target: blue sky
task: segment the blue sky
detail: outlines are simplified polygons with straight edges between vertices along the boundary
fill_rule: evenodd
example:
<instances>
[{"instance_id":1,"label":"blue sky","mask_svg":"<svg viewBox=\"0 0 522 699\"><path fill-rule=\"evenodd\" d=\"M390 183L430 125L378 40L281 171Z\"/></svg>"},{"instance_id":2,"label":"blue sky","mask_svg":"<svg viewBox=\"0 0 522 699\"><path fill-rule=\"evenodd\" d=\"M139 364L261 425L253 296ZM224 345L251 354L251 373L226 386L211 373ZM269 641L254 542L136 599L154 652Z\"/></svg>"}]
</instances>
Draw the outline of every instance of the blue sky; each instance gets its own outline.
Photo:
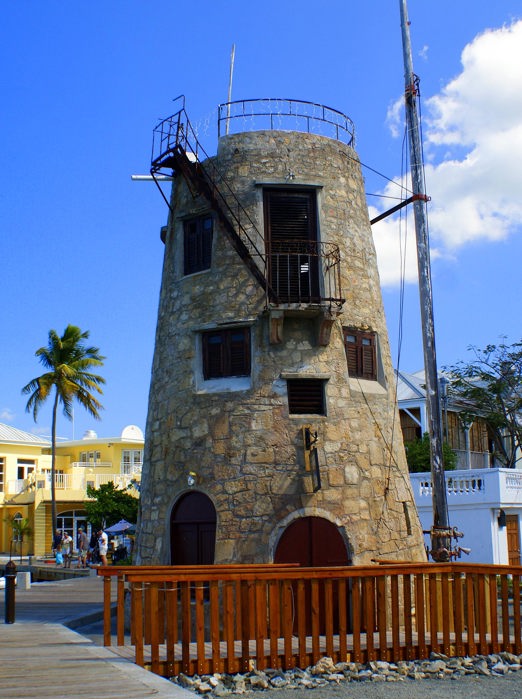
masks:
<instances>
[{"instance_id":1,"label":"blue sky","mask_svg":"<svg viewBox=\"0 0 522 699\"><path fill-rule=\"evenodd\" d=\"M403 158L403 68L398 0L377 0L373 2L268 0L261 5L237 0L151 3L140 0L92 0L88 3L29 0L6 1L0 14L1 95L0 245L2 302L0 384L0 421L28 431L50 434L50 410L44 408L35 426L19 389L43 370L33 353L47 342L49 328L61 332L69 322L91 332L91 340L107 358L102 372L107 380L101 424L76 409L74 425L61 418L58 434L78 438L91 427L101 436L117 436L126 424L145 425L163 250L158 234L167 217L166 206L153 183L132 183L130 175L149 172L153 126L174 111L173 98L185 93L187 110L208 153L215 153L216 106L227 99L231 46L236 45L233 98L279 97L309 100L340 110L354 120L371 211L389 208L389 201L370 195L390 193L387 181L372 170L400 180ZM522 227L522 11L518 0L495 3L472 0L409 0L414 70L420 76L427 186L432 201L429 207L438 362L441 367L468 358L467 346L520 340ZM401 369L412 372L423 366L411 220L404 216L373 227L393 356L398 355L400 285L399 235L407 249Z\"/></svg>"}]
</instances>

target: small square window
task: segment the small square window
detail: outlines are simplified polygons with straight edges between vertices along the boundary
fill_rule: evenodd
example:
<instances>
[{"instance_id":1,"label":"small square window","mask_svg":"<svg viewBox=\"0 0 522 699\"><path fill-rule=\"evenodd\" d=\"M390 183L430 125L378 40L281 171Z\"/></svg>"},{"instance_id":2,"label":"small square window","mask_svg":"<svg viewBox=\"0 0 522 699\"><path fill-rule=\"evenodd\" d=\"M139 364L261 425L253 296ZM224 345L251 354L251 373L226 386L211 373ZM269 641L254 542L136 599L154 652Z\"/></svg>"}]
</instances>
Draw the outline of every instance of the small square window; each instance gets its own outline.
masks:
<instances>
[{"instance_id":1,"label":"small square window","mask_svg":"<svg viewBox=\"0 0 522 699\"><path fill-rule=\"evenodd\" d=\"M348 372L351 377L357 377L372 380L377 380L376 341L376 333L365 331L345 327L343 329L344 341L348 367Z\"/></svg>"},{"instance_id":2,"label":"small square window","mask_svg":"<svg viewBox=\"0 0 522 699\"><path fill-rule=\"evenodd\" d=\"M211 268L211 258L213 231L213 221L211 216L205 216L188 220L184 222L184 274L188 275Z\"/></svg>"},{"instance_id":3,"label":"small square window","mask_svg":"<svg viewBox=\"0 0 522 699\"><path fill-rule=\"evenodd\" d=\"M289 412L291 414L311 414L326 415L325 396L325 380L321 379L287 379L287 385Z\"/></svg>"},{"instance_id":4,"label":"small square window","mask_svg":"<svg viewBox=\"0 0 522 699\"><path fill-rule=\"evenodd\" d=\"M219 378L250 376L250 328L244 327L231 329L210 331L202 334L203 364L203 376L204 380Z\"/></svg>"}]
</instances>

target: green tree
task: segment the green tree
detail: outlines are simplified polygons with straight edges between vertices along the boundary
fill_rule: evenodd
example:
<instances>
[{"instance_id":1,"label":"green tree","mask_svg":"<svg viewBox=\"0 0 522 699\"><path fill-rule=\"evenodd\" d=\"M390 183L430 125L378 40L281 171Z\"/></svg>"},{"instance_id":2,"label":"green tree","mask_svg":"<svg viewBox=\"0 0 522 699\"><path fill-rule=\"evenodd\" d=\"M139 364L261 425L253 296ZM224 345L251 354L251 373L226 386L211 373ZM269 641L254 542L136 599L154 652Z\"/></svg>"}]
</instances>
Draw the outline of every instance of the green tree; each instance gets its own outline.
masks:
<instances>
[{"instance_id":1,"label":"green tree","mask_svg":"<svg viewBox=\"0 0 522 699\"><path fill-rule=\"evenodd\" d=\"M459 414L464 422L471 423L476 417L480 417L487 423L494 441L496 459L506 467L514 468L522 446L522 340L513 344L488 345L484 349L468 348L473 354L473 359L469 362L462 361L444 369L451 377L448 394L464 407Z\"/></svg>"},{"instance_id":2,"label":"green tree","mask_svg":"<svg viewBox=\"0 0 522 699\"><path fill-rule=\"evenodd\" d=\"M10 526L12 531L12 541L15 542L20 543L20 562L22 562L24 538L32 536L32 528L30 525L30 520L27 518L23 518L18 515L14 515L6 518L6 520Z\"/></svg>"},{"instance_id":3,"label":"green tree","mask_svg":"<svg viewBox=\"0 0 522 699\"><path fill-rule=\"evenodd\" d=\"M103 484L97 489L91 486L87 486L87 496L92 499L85 502L85 509L87 513L87 518L95 528L104 528L112 525L124 519L133 524L137 521L138 507L138 499L129 493L127 488L118 489L111 480L108 484Z\"/></svg>"},{"instance_id":4,"label":"green tree","mask_svg":"<svg viewBox=\"0 0 522 699\"><path fill-rule=\"evenodd\" d=\"M55 330L49 332L48 345L38 349L35 354L48 371L40 376L33 379L22 389L22 393L30 395L26 408L27 412L31 412L36 423L39 410L53 392L51 451L51 481L52 531L56 530L57 520L55 477L56 451L56 429L58 405L62 404L64 417L72 420L73 406L75 400L96 419L100 419L99 412L103 407L92 392L103 393L101 387L106 381L100 376L91 372L92 369L103 365L104 357L100 355L99 349L85 344L89 336L89 331L82 332L77 326L67 325L61 338Z\"/></svg>"},{"instance_id":5,"label":"green tree","mask_svg":"<svg viewBox=\"0 0 522 699\"><path fill-rule=\"evenodd\" d=\"M425 433L421 438L405 443L406 454L408 466L410 472L429 472L431 468L430 453L430 441L429 434ZM445 471L455 470L456 465L456 454L445 441L443 444L443 465Z\"/></svg>"}]
</instances>

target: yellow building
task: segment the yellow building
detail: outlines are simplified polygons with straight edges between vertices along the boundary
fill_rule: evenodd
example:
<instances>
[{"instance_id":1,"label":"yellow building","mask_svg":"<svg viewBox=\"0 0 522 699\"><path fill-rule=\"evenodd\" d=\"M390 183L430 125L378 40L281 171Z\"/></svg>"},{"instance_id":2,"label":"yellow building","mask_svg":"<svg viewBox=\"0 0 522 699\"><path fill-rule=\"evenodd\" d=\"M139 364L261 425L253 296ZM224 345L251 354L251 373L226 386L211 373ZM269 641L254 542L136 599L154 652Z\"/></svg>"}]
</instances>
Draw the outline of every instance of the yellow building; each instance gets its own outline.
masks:
<instances>
[{"instance_id":1,"label":"yellow building","mask_svg":"<svg viewBox=\"0 0 522 699\"><path fill-rule=\"evenodd\" d=\"M28 518L31 534L23 540L23 555L30 554L40 556L50 552L52 540L51 507L51 444L48 440L0 423L0 552L20 555L21 542L14 542L10 520ZM75 542L79 526L86 526L90 535L90 526L86 520L84 503L87 498L87 485L98 487L111 481L118 487L124 488L140 482L144 440L142 430L132 425L124 428L119 437L101 438L93 431L87 431L82 440L58 441L56 451L55 482L58 519L58 527L69 532ZM138 488L131 487L130 492L138 496Z\"/></svg>"}]
</instances>

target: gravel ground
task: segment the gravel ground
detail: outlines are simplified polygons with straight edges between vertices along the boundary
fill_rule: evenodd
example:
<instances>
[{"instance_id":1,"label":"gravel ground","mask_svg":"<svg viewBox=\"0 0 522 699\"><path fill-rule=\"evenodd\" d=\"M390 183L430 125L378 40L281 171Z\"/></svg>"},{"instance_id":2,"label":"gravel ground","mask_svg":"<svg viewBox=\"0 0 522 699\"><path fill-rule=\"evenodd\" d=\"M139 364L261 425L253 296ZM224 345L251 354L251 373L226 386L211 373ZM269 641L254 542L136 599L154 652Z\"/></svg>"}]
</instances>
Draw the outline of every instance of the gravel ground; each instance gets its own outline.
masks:
<instances>
[{"instance_id":1,"label":"gravel ground","mask_svg":"<svg viewBox=\"0 0 522 699\"><path fill-rule=\"evenodd\" d=\"M414 680L408 679L396 682L381 682L367 681L361 682L347 681L336 685L311 689L269 689L246 692L242 694L226 694L225 699L290 699L460 699L522 699L522 670L502 677L491 677L471 675L455 679L426 679ZM103 645L102 626L101 621L93 624L75 629L79 633L89 638L99 645ZM195 699L202 695L192 692Z\"/></svg>"}]
</instances>

